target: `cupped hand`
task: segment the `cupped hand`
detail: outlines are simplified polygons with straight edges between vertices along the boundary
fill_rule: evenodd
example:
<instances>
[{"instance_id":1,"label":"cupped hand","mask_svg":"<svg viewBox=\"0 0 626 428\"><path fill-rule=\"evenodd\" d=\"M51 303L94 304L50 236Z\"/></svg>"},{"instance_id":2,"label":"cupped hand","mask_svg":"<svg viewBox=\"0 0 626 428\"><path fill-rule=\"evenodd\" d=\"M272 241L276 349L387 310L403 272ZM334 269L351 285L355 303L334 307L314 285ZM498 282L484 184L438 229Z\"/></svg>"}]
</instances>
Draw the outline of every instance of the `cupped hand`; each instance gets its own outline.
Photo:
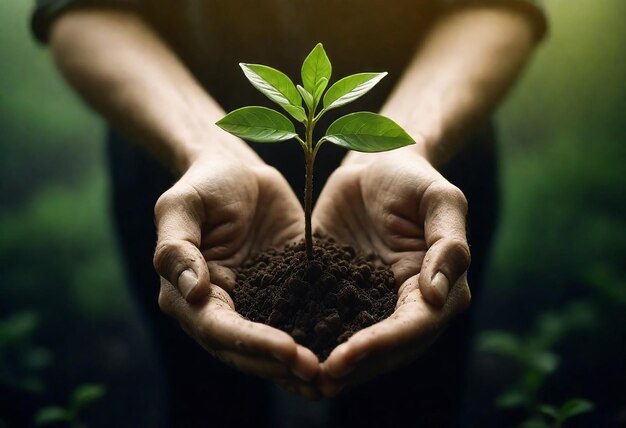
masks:
<instances>
[{"instance_id":1,"label":"cupped hand","mask_svg":"<svg viewBox=\"0 0 626 428\"><path fill-rule=\"evenodd\" d=\"M235 287L235 276L230 268L237 267L255 252L270 247L279 247L301 237L304 229L302 208L286 181L275 169L260 162L243 162L236 159L207 157L196 160L178 182L160 197L155 207L155 216L158 238L154 259L155 267L161 277L159 304L163 311L178 320L184 330L215 357L236 368L271 380L288 389L312 397L316 394L308 382L318 376L319 362L311 351L295 343L289 335L269 326L244 320L236 311L229 293Z\"/></svg>"},{"instance_id":2,"label":"cupped hand","mask_svg":"<svg viewBox=\"0 0 626 428\"><path fill-rule=\"evenodd\" d=\"M324 394L330 396L415 360L437 337L455 315L469 306L470 298L466 272L470 262L470 253L466 238L465 221L467 203L462 192L436 171L429 162L410 148L380 154L351 154L346 162L332 174L321 194L313 214L313 223L316 230L341 242L353 245L363 251L376 253L393 271L398 287L398 300L395 311L390 317L353 335L348 341L338 346L321 366L319 387Z\"/></svg>"}]
</instances>

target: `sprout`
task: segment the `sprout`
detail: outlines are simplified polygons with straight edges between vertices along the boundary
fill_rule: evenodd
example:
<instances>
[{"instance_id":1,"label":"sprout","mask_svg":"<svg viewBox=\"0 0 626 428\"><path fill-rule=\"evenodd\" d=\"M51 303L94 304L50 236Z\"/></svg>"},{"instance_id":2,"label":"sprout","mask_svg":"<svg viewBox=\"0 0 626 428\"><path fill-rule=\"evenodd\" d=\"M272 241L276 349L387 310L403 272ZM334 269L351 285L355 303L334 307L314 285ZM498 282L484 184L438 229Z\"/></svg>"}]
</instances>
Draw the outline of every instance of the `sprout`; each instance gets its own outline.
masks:
<instances>
[{"instance_id":1,"label":"sprout","mask_svg":"<svg viewBox=\"0 0 626 428\"><path fill-rule=\"evenodd\" d=\"M270 67L254 64L240 64L245 75L254 87L280 106L294 119L304 125L304 136L299 136L292 121L280 112L265 107L253 106L240 108L229 113L216 124L226 131L245 140L262 143L274 143L294 139L300 144L304 152L306 165L304 202L305 216L305 238L307 259L312 260L312 237L311 224L313 173L313 165L319 149L325 141L349 149L362 152L378 152L391 150L416 143L398 124L387 117L369 112L355 112L339 118L330 125L322 138L313 143L313 131L318 121L328 111L345 105L359 98L375 86L388 73L361 73L342 78L326 89L331 77L332 65L321 43L318 43L304 61L301 72L302 85L295 85L287 75ZM317 111L321 101L323 107Z\"/></svg>"}]
</instances>

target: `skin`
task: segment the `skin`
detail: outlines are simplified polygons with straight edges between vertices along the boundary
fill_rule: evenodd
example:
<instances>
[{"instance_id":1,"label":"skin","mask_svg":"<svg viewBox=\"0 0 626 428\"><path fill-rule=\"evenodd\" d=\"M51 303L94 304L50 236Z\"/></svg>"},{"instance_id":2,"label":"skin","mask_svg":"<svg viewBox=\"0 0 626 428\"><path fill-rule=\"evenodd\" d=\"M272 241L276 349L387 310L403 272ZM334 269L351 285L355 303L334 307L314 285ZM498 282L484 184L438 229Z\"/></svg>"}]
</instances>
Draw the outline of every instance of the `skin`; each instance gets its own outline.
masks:
<instances>
[{"instance_id":1,"label":"skin","mask_svg":"<svg viewBox=\"0 0 626 428\"><path fill-rule=\"evenodd\" d=\"M391 265L399 282L399 305L391 318L361 331L333 351L323 364L308 350L296 344L290 336L271 327L243 320L235 311L228 293L235 286L231 269L260 248L282 245L302 237L303 211L281 174L263 163L245 143L212 125L226 113L201 87L174 54L141 18L128 10L97 8L74 9L61 14L51 29L51 45L59 70L86 101L117 127L169 166L181 179L160 198L155 208L158 240L154 261L162 280L158 305L210 354L243 371L272 380L280 386L311 399L332 395L418 358L456 315L469 305L470 296L466 275L470 257L465 232L466 200L461 192L436 171L455 155L474 126L487 117L520 72L535 43L533 28L525 14L493 5L461 8L441 18L419 50L381 112L397 121L418 141L418 145L383 154L350 154L326 184L313 215L314 227L338 239L378 253Z\"/></svg>"},{"instance_id":2,"label":"skin","mask_svg":"<svg viewBox=\"0 0 626 428\"><path fill-rule=\"evenodd\" d=\"M397 308L391 317L359 332L334 350L322 365L319 387L324 395L331 396L417 359L456 316L470 305L471 296L466 276L471 257L466 235L467 202L462 192L443 177L435 167L444 165L460 149L465 138L483 117L487 117L514 80L534 47L533 33L524 18L512 11L487 8L469 8L454 11L433 29L424 47L415 57L381 112L394 119L414 137L418 144L390 152L376 154L350 153L329 179L320 196L313 215L314 224L318 231L377 254L391 267L399 287Z\"/></svg>"}]
</instances>

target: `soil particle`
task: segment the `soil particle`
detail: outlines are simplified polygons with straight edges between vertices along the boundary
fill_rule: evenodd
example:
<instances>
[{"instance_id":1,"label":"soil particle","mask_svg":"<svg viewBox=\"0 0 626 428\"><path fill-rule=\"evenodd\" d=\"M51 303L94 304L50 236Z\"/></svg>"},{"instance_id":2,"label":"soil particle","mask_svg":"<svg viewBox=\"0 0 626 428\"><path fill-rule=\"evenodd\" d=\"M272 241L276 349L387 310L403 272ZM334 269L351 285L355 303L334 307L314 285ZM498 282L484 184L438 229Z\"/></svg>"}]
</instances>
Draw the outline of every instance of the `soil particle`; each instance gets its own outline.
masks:
<instances>
[{"instance_id":1,"label":"soil particle","mask_svg":"<svg viewBox=\"0 0 626 428\"><path fill-rule=\"evenodd\" d=\"M257 255L237 270L237 286L233 293L236 310L247 319L267 324L287 332L299 343L309 348L323 361L337 345L345 341L356 332L392 315L397 300L393 273L372 254L360 254L353 247L335 244L331 239L317 238L314 245L314 257L309 263L306 259L304 241L288 246L282 251L271 249Z\"/></svg>"}]
</instances>

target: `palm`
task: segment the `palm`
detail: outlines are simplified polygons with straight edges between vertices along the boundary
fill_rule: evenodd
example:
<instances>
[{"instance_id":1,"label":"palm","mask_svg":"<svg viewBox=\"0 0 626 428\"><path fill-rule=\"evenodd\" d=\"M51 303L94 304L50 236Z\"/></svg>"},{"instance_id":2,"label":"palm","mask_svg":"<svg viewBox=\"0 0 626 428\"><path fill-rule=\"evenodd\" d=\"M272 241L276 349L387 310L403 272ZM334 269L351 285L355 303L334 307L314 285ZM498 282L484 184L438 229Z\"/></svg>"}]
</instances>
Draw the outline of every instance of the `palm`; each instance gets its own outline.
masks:
<instances>
[{"instance_id":1,"label":"palm","mask_svg":"<svg viewBox=\"0 0 626 428\"><path fill-rule=\"evenodd\" d=\"M375 253L391 268L395 275L398 286L411 276L418 273L427 248L425 239L423 222L420 218L419 208L422 195L433 179L428 177L422 177L423 187L414 187L414 169L408 174L396 165L390 168L384 161L376 164L360 164L341 167L332 175L319 198L313 217L316 230L342 242L350 244L362 251Z\"/></svg>"},{"instance_id":2,"label":"palm","mask_svg":"<svg viewBox=\"0 0 626 428\"><path fill-rule=\"evenodd\" d=\"M451 317L469 304L469 292L464 273L469 262L466 249L464 223L465 208L462 194L419 156L384 154L376 157L374 162L355 163L340 167L331 177L319 198L314 214L314 223L316 230L341 242L353 245L362 251L375 253L390 267L395 276L398 289L398 301L395 312L389 318L359 332L334 350L323 365L320 387L325 394L334 395L345 386L349 387L414 360L426 349L443 329ZM460 284L452 289L450 299L439 302L437 296L431 289L432 278L439 271L445 272L447 277Z\"/></svg>"},{"instance_id":3,"label":"palm","mask_svg":"<svg viewBox=\"0 0 626 428\"><path fill-rule=\"evenodd\" d=\"M304 228L303 210L283 177L274 169L264 165L249 166L239 162L216 162L209 161L195 163L180 180L160 198L155 209L159 239L155 256L155 265L162 277L159 301L162 310L177 319L185 331L214 356L241 370L274 380L276 383L300 390L304 394L313 394L303 379L309 380L317 374L319 362L312 352L296 344L289 335L272 327L244 320L235 310L233 302L228 293L234 288L236 279L230 268L237 267L255 253L269 247L279 247L301 236Z\"/></svg>"},{"instance_id":4,"label":"palm","mask_svg":"<svg viewBox=\"0 0 626 428\"><path fill-rule=\"evenodd\" d=\"M298 201L287 183L279 173L272 168L265 166L250 168L239 165L236 172L222 170L229 167L218 167L192 185L198 194L204 218L200 248L205 259L230 267L238 266L252 255L268 247L281 247L303 235L304 213Z\"/></svg>"}]
</instances>

